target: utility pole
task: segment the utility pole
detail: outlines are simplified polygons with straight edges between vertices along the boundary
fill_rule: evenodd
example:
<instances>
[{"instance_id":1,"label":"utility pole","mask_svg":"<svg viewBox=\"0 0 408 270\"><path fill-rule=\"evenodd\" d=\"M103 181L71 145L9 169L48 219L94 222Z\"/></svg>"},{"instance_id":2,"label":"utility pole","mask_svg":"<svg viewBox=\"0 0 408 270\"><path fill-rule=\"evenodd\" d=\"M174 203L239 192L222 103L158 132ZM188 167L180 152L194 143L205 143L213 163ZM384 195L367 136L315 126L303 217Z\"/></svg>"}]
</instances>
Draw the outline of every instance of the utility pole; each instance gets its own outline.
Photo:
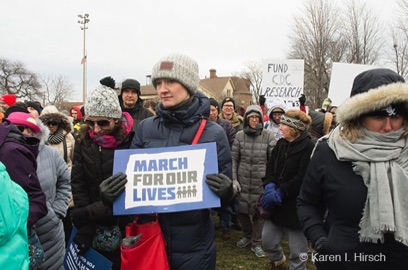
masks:
<instances>
[{"instance_id":1,"label":"utility pole","mask_svg":"<svg viewBox=\"0 0 408 270\"><path fill-rule=\"evenodd\" d=\"M87 13L83 15L78 15L79 19L78 22L81 26L80 27L81 30L83 30L83 57L81 61L81 63L83 66L83 105L85 105L86 99L86 69L87 63L86 44L86 33L87 25L90 21L89 16Z\"/></svg>"}]
</instances>

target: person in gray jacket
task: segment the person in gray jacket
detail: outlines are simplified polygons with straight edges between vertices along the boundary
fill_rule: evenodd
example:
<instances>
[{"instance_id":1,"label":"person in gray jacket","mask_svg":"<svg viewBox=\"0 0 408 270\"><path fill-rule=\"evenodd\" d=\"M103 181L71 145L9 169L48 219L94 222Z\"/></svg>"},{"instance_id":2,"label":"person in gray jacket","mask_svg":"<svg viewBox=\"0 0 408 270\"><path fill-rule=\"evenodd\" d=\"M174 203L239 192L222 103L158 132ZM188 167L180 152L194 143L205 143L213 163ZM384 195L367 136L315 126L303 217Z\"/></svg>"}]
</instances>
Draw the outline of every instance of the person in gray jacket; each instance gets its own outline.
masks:
<instances>
[{"instance_id":1,"label":"person in gray jacket","mask_svg":"<svg viewBox=\"0 0 408 270\"><path fill-rule=\"evenodd\" d=\"M35 225L37 234L44 251L44 260L37 269L55 270L64 269L63 264L65 252L65 240L62 219L66 215L71 194L70 176L70 172L67 165L58 151L54 148L45 144L49 134L48 128L43 124L39 118L36 118L36 124L39 128L38 132L33 131L28 134L40 140L39 151L37 158L37 174L42 189L46 196L48 212L47 215L38 220ZM28 113L11 113L9 119L12 123L22 126L30 127L34 123L26 121L32 115ZM28 129L24 129L23 133L28 132Z\"/></svg>"},{"instance_id":2,"label":"person in gray jacket","mask_svg":"<svg viewBox=\"0 0 408 270\"><path fill-rule=\"evenodd\" d=\"M266 257L261 245L263 223L264 219L255 213L253 206L262 192L262 179L265 175L266 165L276 141L273 133L263 128L263 115L260 105L250 105L246 110L244 117L244 123L243 130L237 133L233 144L231 153L232 157L232 167L233 179L238 181L241 186L239 210L238 218L243 229L243 237L236 243L237 247L242 248L252 244L251 249L257 257Z\"/></svg>"}]
</instances>

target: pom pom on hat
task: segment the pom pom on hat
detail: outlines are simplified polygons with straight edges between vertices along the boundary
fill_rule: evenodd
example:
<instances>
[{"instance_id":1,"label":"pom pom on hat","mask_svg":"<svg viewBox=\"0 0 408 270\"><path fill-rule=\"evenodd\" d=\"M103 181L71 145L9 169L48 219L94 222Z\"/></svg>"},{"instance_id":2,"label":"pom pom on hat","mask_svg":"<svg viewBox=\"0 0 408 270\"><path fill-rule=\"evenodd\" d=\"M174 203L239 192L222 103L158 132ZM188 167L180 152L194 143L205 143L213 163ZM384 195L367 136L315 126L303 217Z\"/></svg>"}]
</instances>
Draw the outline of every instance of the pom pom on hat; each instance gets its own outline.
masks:
<instances>
[{"instance_id":1,"label":"pom pom on hat","mask_svg":"<svg viewBox=\"0 0 408 270\"><path fill-rule=\"evenodd\" d=\"M35 133L36 133L40 132L40 128L37 123L35 119L31 113L17 112L12 112L7 118L12 124L17 125L22 125L29 128Z\"/></svg>"},{"instance_id":2,"label":"pom pom on hat","mask_svg":"<svg viewBox=\"0 0 408 270\"><path fill-rule=\"evenodd\" d=\"M94 89L88 97L87 102L85 106L85 115L88 116L102 117L115 118L121 118L122 112L117 95L113 89L109 87L103 85L99 85L96 89Z\"/></svg>"},{"instance_id":3,"label":"pom pom on hat","mask_svg":"<svg viewBox=\"0 0 408 270\"><path fill-rule=\"evenodd\" d=\"M154 66L152 70L152 82L155 88L156 86L156 80L162 78L175 80L182 84L189 91L190 95L194 95L198 88L200 81L199 74L199 70L198 63L190 57L180 54L171 54L164 57L158 62Z\"/></svg>"}]
</instances>

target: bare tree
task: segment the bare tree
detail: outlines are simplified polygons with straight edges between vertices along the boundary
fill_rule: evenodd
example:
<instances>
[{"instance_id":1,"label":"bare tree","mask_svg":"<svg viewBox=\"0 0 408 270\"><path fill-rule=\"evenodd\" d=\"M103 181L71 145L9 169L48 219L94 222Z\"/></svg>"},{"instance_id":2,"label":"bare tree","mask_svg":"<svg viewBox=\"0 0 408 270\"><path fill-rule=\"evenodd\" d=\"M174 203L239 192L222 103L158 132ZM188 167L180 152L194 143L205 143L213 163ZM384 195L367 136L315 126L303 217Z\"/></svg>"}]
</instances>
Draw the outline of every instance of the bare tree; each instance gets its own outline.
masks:
<instances>
[{"instance_id":1,"label":"bare tree","mask_svg":"<svg viewBox=\"0 0 408 270\"><path fill-rule=\"evenodd\" d=\"M393 40L392 46L387 46L391 61L395 67L398 74L402 76L406 79L408 79L408 0L399 0L398 3L399 9L398 9L396 22L390 27L392 30L392 42Z\"/></svg>"},{"instance_id":2,"label":"bare tree","mask_svg":"<svg viewBox=\"0 0 408 270\"><path fill-rule=\"evenodd\" d=\"M31 100L35 100L41 97L41 85L36 74L26 69L23 63L19 61L12 61L5 59L0 58L0 93L5 94L3 93L15 94L17 98L25 98Z\"/></svg>"},{"instance_id":3,"label":"bare tree","mask_svg":"<svg viewBox=\"0 0 408 270\"><path fill-rule=\"evenodd\" d=\"M62 108L62 103L70 98L72 95L74 87L66 78L60 75L54 77L45 75L41 77L41 81L43 85L44 91L42 97L42 103L45 105L55 105L60 111Z\"/></svg>"},{"instance_id":4,"label":"bare tree","mask_svg":"<svg viewBox=\"0 0 408 270\"><path fill-rule=\"evenodd\" d=\"M383 35L381 22L378 19L379 16L372 11L371 7L367 6L367 2L353 0L346 5L345 15L343 21L343 28L344 33L343 36L346 40L347 48L345 59L347 63L366 64L373 64L379 60L380 50L384 44L382 37Z\"/></svg>"},{"instance_id":5,"label":"bare tree","mask_svg":"<svg viewBox=\"0 0 408 270\"><path fill-rule=\"evenodd\" d=\"M252 92L255 103L258 104L260 95L262 90L262 74L261 63L256 61L249 61L243 64L245 66L244 70L240 72L239 77L249 80L250 84L250 91Z\"/></svg>"},{"instance_id":6,"label":"bare tree","mask_svg":"<svg viewBox=\"0 0 408 270\"><path fill-rule=\"evenodd\" d=\"M338 10L332 1L326 0L308 0L304 3L302 14L294 16L294 20L293 29L294 35L291 39L290 50L288 56L291 59L304 59L305 67L305 82L304 84L305 94L308 98L308 104L313 107L317 107L327 96L329 85L332 62L341 59L345 50L345 45L339 25L339 14Z\"/></svg>"}]
</instances>

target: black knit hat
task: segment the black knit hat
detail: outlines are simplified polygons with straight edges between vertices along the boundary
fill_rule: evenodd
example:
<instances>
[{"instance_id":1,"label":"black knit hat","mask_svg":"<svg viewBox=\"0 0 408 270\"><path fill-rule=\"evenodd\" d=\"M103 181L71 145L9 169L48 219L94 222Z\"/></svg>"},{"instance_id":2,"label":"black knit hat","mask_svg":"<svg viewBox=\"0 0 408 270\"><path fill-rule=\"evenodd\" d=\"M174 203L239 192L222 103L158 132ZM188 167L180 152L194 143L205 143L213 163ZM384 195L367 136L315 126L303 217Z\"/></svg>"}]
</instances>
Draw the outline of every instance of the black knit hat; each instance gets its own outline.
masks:
<instances>
[{"instance_id":1,"label":"black knit hat","mask_svg":"<svg viewBox=\"0 0 408 270\"><path fill-rule=\"evenodd\" d=\"M135 90L139 97L140 97L141 93L140 88L140 84L137 80L133 79L127 79L123 81L121 87L121 94L122 94L124 89L131 89Z\"/></svg>"},{"instance_id":2,"label":"black knit hat","mask_svg":"<svg viewBox=\"0 0 408 270\"><path fill-rule=\"evenodd\" d=\"M392 70L384 68L374 69L365 71L356 76L353 82L352 91L351 89L350 97L366 92L371 89L375 89L381 86L386 85L393 83L400 82L405 82L404 78Z\"/></svg>"},{"instance_id":3,"label":"black knit hat","mask_svg":"<svg viewBox=\"0 0 408 270\"><path fill-rule=\"evenodd\" d=\"M226 102L232 102L234 107L234 111L235 109L235 103L234 99L230 97L225 97L227 98L224 98L222 102L221 107L223 107Z\"/></svg>"},{"instance_id":4,"label":"black knit hat","mask_svg":"<svg viewBox=\"0 0 408 270\"><path fill-rule=\"evenodd\" d=\"M213 98L209 98L210 104L211 105L213 105L218 111L219 113L220 111L219 103Z\"/></svg>"}]
</instances>

